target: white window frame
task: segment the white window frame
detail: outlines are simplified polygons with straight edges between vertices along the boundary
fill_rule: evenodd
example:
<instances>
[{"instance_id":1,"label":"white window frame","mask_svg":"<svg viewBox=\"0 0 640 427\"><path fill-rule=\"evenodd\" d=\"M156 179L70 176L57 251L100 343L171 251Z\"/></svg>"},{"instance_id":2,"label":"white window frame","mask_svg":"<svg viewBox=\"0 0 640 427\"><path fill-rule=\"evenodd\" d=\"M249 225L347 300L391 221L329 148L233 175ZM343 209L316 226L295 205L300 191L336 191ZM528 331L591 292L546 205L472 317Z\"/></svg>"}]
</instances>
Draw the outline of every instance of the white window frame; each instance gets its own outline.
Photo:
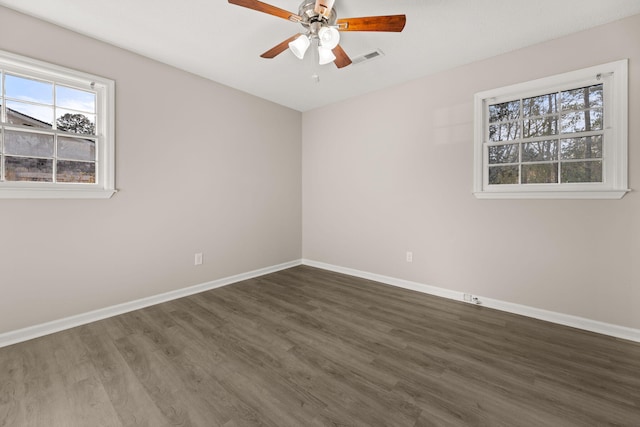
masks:
<instances>
[{"instance_id":1,"label":"white window frame","mask_svg":"<svg viewBox=\"0 0 640 427\"><path fill-rule=\"evenodd\" d=\"M31 78L53 82L96 93L96 183L11 182L0 182L0 199L41 198L65 198L69 199L86 198L95 198L104 199L109 198L116 192L115 185L115 82L110 79L63 67L4 51L0 51L0 68L6 72L19 74ZM2 114L0 118L4 120L6 116Z\"/></svg>"},{"instance_id":2,"label":"white window frame","mask_svg":"<svg viewBox=\"0 0 640 427\"><path fill-rule=\"evenodd\" d=\"M627 158L628 142L628 60L624 59L575 71L486 91L475 94L474 103L474 196L480 199L621 199L628 191L628 162ZM603 83L604 104L603 183L517 184L504 184L492 185L488 184L489 105L542 95L559 91L579 88Z\"/></svg>"}]
</instances>

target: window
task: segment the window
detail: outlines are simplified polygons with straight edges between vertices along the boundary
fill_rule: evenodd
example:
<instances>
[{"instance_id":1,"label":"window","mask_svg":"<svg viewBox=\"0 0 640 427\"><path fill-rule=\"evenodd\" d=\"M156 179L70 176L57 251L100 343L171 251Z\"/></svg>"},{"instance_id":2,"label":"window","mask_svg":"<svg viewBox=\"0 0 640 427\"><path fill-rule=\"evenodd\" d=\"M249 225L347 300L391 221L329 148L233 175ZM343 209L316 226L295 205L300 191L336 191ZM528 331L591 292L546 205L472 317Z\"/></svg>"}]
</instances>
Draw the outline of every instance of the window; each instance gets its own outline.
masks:
<instances>
[{"instance_id":1,"label":"window","mask_svg":"<svg viewBox=\"0 0 640 427\"><path fill-rule=\"evenodd\" d=\"M475 97L475 133L474 194L479 198L622 198L627 190L627 59L560 75L479 93Z\"/></svg>"},{"instance_id":2,"label":"window","mask_svg":"<svg viewBox=\"0 0 640 427\"><path fill-rule=\"evenodd\" d=\"M114 84L111 80L64 68L0 51L0 198L109 198L115 193L114 180Z\"/></svg>"}]
</instances>

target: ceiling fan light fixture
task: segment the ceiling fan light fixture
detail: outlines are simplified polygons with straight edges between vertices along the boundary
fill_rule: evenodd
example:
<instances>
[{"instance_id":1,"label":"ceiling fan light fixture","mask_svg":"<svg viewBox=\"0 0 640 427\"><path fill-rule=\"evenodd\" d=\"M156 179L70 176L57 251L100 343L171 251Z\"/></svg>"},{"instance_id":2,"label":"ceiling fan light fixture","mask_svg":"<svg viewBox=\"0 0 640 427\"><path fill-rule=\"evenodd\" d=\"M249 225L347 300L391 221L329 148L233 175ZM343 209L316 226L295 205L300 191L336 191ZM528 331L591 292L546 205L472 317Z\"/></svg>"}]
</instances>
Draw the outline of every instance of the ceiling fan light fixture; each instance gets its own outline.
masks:
<instances>
[{"instance_id":1,"label":"ceiling fan light fixture","mask_svg":"<svg viewBox=\"0 0 640 427\"><path fill-rule=\"evenodd\" d=\"M326 48L333 49L338 45L340 40L340 36L339 32L336 28L327 26L323 26L323 27L319 29L318 34L319 41L321 46Z\"/></svg>"},{"instance_id":2,"label":"ceiling fan light fixture","mask_svg":"<svg viewBox=\"0 0 640 427\"><path fill-rule=\"evenodd\" d=\"M318 50L319 62L320 65L324 65L332 62L335 61L336 57L330 48L323 46L318 46Z\"/></svg>"},{"instance_id":3,"label":"ceiling fan light fixture","mask_svg":"<svg viewBox=\"0 0 640 427\"><path fill-rule=\"evenodd\" d=\"M289 48L298 59L303 59L305 52L309 48L310 44L310 38L306 35L301 35L293 41L288 44Z\"/></svg>"}]
</instances>

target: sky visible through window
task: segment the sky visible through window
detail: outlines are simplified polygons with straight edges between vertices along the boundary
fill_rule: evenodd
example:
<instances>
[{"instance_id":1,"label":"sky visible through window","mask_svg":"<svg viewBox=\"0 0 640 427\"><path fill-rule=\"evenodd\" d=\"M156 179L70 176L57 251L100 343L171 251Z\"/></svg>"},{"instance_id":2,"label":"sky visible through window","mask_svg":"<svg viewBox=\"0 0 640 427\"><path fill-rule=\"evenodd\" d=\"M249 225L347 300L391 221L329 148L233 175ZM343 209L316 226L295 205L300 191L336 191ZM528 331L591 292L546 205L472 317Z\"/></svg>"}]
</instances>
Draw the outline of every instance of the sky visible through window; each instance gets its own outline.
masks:
<instances>
[{"instance_id":1,"label":"sky visible through window","mask_svg":"<svg viewBox=\"0 0 640 427\"><path fill-rule=\"evenodd\" d=\"M56 120L67 114L82 114L95 126L96 98L95 93L61 85L55 85L51 82L40 81L6 73L4 77L4 93L7 108L36 119L51 126L54 120L54 103Z\"/></svg>"}]
</instances>

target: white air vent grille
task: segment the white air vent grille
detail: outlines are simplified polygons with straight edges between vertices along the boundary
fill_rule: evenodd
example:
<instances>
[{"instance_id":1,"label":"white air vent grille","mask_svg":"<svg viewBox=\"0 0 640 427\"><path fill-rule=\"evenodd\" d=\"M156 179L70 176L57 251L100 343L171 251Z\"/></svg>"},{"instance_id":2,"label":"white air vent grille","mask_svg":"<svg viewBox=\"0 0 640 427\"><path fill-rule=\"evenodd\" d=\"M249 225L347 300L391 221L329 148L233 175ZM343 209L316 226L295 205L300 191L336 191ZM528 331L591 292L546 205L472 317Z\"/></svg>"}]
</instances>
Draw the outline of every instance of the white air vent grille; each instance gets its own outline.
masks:
<instances>
[{"instance_id":1,"label":"white air vent grille","mask_svg":"<svg viewBox=\"0 0 640 427\"><path fill-rule=\"evenodd\" d=\"M352 58L352 64L354 65L369 61L384 55L384 53L379 49L378 49L366 54L360 55L354 58Z\"/></svg>"}]
</instances>

